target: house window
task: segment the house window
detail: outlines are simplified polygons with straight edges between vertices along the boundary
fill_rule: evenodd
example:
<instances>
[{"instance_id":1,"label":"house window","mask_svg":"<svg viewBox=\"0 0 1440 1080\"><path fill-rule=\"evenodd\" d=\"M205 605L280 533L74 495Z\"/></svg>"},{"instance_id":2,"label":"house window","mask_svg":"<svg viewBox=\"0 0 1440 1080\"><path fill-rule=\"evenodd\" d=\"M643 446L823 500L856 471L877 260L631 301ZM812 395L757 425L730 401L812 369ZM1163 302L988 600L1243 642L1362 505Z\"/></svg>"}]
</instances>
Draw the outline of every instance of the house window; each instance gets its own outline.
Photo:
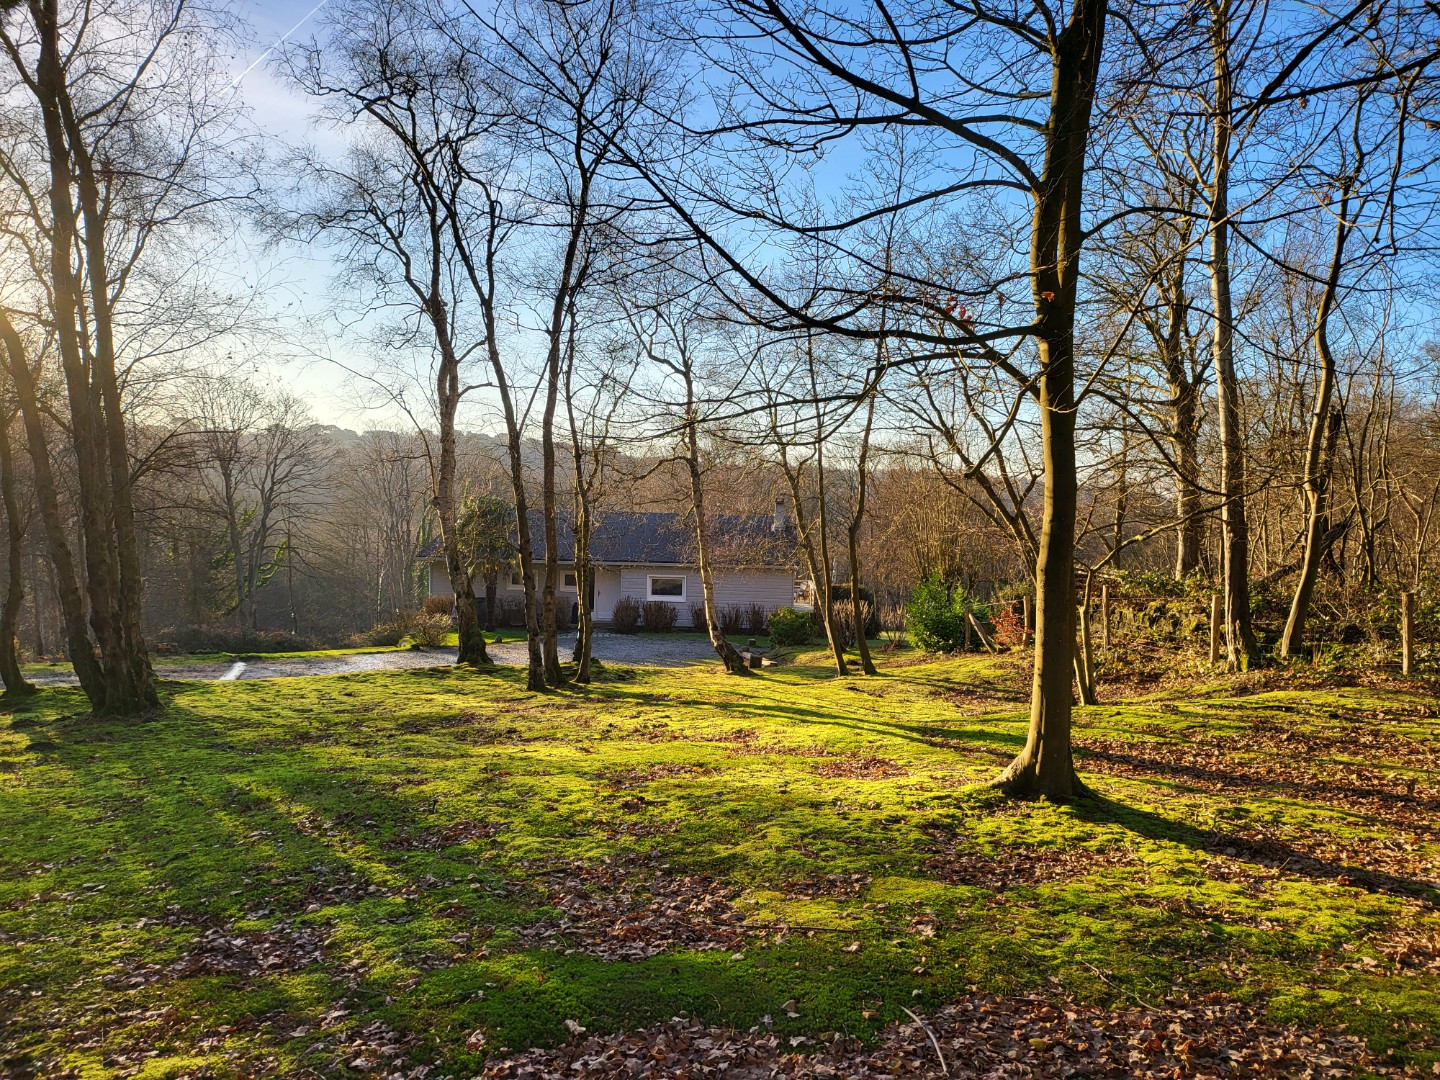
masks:
<instances>
[{"instance_id":1,"label":"house window","mask_svg":"<svg viewBox=\"0 0 1440 1080\"><path fill-rule=\"evenodd\" d=\"M683 601L685 597L685 590L686 580L684 576L669 576L649 575L648 580L648 598L658 600L670 600Z\"/></svg>"},{"instance_id":2,"label":"house window","mask_svg":"<svg viewBox=\"0 0 1440 1080\"><path fill-rule=\"evenodd\" d=\"M569 588L577 588L577 576L575 572L565 572L563 575L563 586Z\"/></svg>"},{"instance_id":3,"label":"house window","mask_svg":"<svg viewBox=\"0 0 1440 1080\"><path fill-rule=\"evenodd\" d=\"M511 588L523 588L523 579L521 570L517 569L512 569L509 578L509 584Z\"/></svg>"}]
</instances>

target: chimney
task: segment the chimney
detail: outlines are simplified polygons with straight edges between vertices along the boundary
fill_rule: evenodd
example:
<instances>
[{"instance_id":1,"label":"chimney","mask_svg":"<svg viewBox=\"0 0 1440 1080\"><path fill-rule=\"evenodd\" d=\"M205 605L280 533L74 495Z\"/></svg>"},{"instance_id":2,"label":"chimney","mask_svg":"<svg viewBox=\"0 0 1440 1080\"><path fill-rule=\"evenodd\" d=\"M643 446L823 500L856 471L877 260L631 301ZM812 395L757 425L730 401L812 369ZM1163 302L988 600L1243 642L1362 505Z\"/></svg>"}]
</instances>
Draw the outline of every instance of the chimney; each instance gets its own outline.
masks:
<instances>
[{"instance_id":1,"label":"chimney","mask_svg":"<svg viewBox=\"0 0 1440 1080\"><path fill-rule=\"evenodd\" d=\"M791 522L788 501L784 495L776 495L772 531L776 533L783 533L789 531L791 527Z\"/></svg>"}]
</instances>

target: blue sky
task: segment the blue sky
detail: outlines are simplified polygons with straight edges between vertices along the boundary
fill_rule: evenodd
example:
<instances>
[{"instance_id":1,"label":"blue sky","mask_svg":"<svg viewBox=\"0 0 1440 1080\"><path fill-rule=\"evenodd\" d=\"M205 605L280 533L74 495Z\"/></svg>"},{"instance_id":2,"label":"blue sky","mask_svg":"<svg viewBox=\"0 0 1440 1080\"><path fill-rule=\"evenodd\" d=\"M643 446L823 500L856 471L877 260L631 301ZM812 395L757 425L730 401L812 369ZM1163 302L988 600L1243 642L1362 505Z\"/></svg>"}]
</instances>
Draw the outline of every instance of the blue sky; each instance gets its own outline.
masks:
<instances>
[{"instance_id":1,"label":"blue sky","mask_svg":"<svg viewBox=\"0 0 1440 1080\"><path fill-rule=\"evenodd\" d=\"M255 123L263 132L295 144L320 135L311 124L315 113L308 99L275 77L268 59L288 32L293 40L308 36L325 1L241 0L231 9L247 21L251 30L246 46L235 54L231 64ZM321 341L310 339L290 357L272 364L274 379L307 401L319 421L357 429L379 423L395 426L401 419L358 407L356 394L348 388L342 371L332 363L302 354L311 348L328 352L344 362L364 361L348 349L344 341L331 332ZM252 253L259 271L276 284L267 297L270 307L300 326L305 316L323 316L327 307L326 291L334 268L322 250L309 253L294 248L269 257L256 250Z\"/></svg>"}]
</instances>

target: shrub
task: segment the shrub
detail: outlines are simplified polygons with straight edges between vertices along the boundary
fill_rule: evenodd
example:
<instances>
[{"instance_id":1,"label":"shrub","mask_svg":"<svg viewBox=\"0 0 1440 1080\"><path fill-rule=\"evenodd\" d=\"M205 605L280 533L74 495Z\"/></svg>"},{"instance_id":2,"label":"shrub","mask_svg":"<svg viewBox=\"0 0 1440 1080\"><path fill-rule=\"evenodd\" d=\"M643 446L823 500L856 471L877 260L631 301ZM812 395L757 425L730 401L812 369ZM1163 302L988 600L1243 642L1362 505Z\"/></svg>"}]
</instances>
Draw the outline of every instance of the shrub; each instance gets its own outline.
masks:
<instances>
[{"instance_id":1,"label":"shrub","mask_svg":"<svg viewBox=\"0 0 1440 1080\"><path fill-rule=\"evenodd\" d=\"M749 634L758 636L765 633L768 617L767 607L761 603L750 603L745 610L746 629Z\"/></svg>"},{"instance_id":2,"label":"shrub","mask_svg":"<svg viewBox=\"0 0 1440 1080\"><path fill-rule=\"evenodd\" d=\"M555 617L556 629L558 633L568 632L574 625L573 615L576 602L568 599L564 594L557 594L555 601Z\"/></svg>"},{"instance_id":3,"label":"shrub","mask_svg":"<svg viewBox=\"0 0 1440 1080\"><path fill-rule=\"evenodd\" d=\"M737 605L728 605L717 612L722 631L727 635L738 635L744 632L745 620L746 615L745 610Z\"/></svg>"},{"instance_id":4,"label":"shrub","mask_svg":"<svg viewBox=\"0 0 1440 1080\"><path fill-rule=\"evenodd\" d=\"M439 615L422 611L411 614L408 620L408 632L412 645L424 648L433 648L442 645L446 637L451 632L451 620L448 614Z\"/></svg>"},{"instance_id":5,"label":"shrub","mask_svg":"<svg viewBox=\"0 0 1440 1080\"><path fill-rule=\"evenodd\" d=\"M350 644L357 647L370 646L397 646L407 633L407 627L401 620L391 622L378 624L366 631L353 635L350 640Z\"/></svg>"},{"instance_id":6,"label":"shrub","mask_svg":"<svg viewBox=\"0 0 1440 1080\"><path fill-rule=\"evenodd\" d=\"M707 628L707 618L704 602L698 602L689 604L691 624L694 629L700 631L705 631Z\"/></svg>"},{"instance_id":7,"label":"shrub","mask_svg":"<svg viewBox=\"0 0 1440 1080\"><path fill-rule=\"evenodd\" d=\"M641 613L640 603L630 596L623 596L616 601L612 613L612 628L615 632L623 634L633 634L638 631Z\"/></svg>"},{"instance_id":8,"label":"shrub","mask_svg":"<svg viewBox=\"0 0 1440 1080\"><path fill-rule=\"evenodd\" d=\"M853 601L847 598L832 603L832 610L836 631L842 647L849 647L855 644ZM878 623L873 602L865 599L860 599L860 612L867 638L878 635Z\"/></svg>"},{"instance_id":9,"label":"shrub","mask_svg":"<svg viewBox=\"0 0 1440 1080\"><path fill-rule=\"evenodd\" d=\"M182 652L193 653L227 652L236 653L293 652L305 651L318 647L314 641L280 630L257 630L241 627L214 627L190 626L163 629L157 637L173 644Z\"/></svg>"},{"instance_id":10,"label":"shrub","mask_svg":"<svg viewBox=\"0 0 1440 1080\"><path fill-rule=\"evenodd\" d=\"M777 645L804 645L810 640L811 618L809 613L787 606L778 609L770 613L768 619L771 641Z\"/></svg>"},{"instance_id":11,"label":"shrub","mask_svg":"<svg viewBox=\"0 0 1440 1080\"><path fill-rule=\"evenodd\" d=\"M970 602L959 585L949 585L937 578L927 577L916 588L906 609L907 625L911 641L919 649L929 652L953 651L964 646L966 616L970 609Z\"/></svg>"},{"instance_id":12,"label":"shrub","mask_svg":"<svg viewBox=\"0 0 1440 1080\"><path fill-rule=\"evenodd\" d=\"M421 608L422 613L429 615L443 615L450 618L454 610L454 598L449 596L432 595L426 597Z\"/></svg>"},{"instance_id":13,"label":"shrub","mask_svg":"<svg viewBox=\"0 0 1440 1080\"><path fill-rule=\"evenodd\" d=\"M880 606L877 617L880 627L880 631L885 640L886 650L893 651L901 645L905 629L905 611L903 607L892 602L888 602Z\"/></svg>"},{"instance_id":14,"label":"shrub","mask_svg":"<svg viewBox=\"0 0 1440 1080\"><path fill-rule=\"evenodd\" d=\"M998 648L1024 644L1027 636L1022 605L1015 600L991 604L990 620L994 628L993 639Z\"/></svg>"},{"instance_id":15,"label":"shrub","mask_svg":"<svg viewBox=\"0 0 1440 1080\"><path fill-rule=\"evenodd\" d=\"M644 629L648 632L668 632L673 630L678 620L678 609L676 605L668 602L651 600L643 603L643 619Z\"/></svg>"}]
</instances>

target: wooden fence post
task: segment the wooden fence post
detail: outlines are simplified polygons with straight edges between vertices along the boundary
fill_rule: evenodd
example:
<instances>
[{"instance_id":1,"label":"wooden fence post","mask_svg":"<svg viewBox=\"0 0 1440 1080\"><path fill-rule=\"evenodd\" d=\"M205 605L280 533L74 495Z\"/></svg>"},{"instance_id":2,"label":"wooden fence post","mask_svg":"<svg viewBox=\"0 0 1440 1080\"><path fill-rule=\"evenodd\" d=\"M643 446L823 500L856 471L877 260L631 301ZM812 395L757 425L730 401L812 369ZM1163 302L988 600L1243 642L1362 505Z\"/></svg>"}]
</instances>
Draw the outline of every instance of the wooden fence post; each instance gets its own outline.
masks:
<instances>
[{"instance_id":1,"label":"wooden fence post","mask_svg":"<svg viewBox=\"0 0 1440 1080\"><path fill-rule=\"evenodd\" d=\"M1402 650L1402 674L1408 677L1411 673L1413 654L1414 602L1414 592L1406 591L1401 593L1401 623L1400 627Z\"/></svg>"},{"instance_id":2,"label":"wooden fence post","mask_svg":"<svg viewBox=\"0 0 1440 1080\"><path fill-rule=\"evenodd\" d=\"M1209 663L1216 664L1220 659L1220 627L1222 619L1222 599L1219 594L1213 594L1211 602L1209 648Z\"/></svg>"},{"instance_id":3,"label":"wooden fence post","mask_svg":"<svg viewBox=\"0 0 1440 1080\"><path fill-rule=\"evenodd\" d=\"M1102 645L1107 651L1110 647L1111 641L1110 635L1111 627L1110 593L1108 584L1102 584L1101 599L1102 633Z\"/></svg>"}]
</instances>

